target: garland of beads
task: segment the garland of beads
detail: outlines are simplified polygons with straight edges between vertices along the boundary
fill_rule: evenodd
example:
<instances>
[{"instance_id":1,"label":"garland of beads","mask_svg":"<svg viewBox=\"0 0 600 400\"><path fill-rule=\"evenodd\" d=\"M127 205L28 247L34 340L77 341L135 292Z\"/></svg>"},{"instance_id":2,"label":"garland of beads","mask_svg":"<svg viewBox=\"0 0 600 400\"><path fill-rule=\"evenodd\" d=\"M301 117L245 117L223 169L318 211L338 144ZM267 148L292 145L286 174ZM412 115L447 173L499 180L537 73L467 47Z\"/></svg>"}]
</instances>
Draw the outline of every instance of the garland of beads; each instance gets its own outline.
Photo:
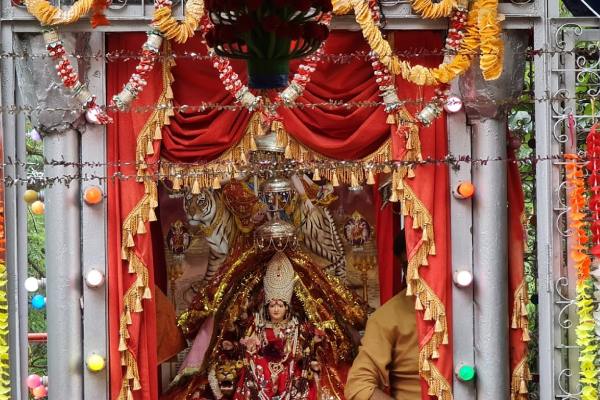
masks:
<instances>
[{"instance_id":1,"label":"garland of beads","mask_svg":"<svg viewBox=\"0 0 600 400\"><path fill-rule=\"evenodd\" d=\"M87 86L79 81L79 76L75 71L68 58L62 42L55 27L43 30L43 35L49 56L56 62L56 70L63 83L66 88L71 90L75 97L81 104L85 112L85 116L87 121L94 124L107 124L112 122L112 119L97 105L95 96L91 94Z\"/></svg>"},{"instance_id":2,"label":"garland of beads","mask_svg":"<svg viewBox=\"0 0 600 400\"><path fill-rule=\"evenodd\" d=\"M108 108L117 109L125 112L147 85L146 77L152 71L160 53L163 37L172 38L179 42L185 42L193 33L204 12L204 0L192 0L186 5L184 21L179 24L171 15L172 2L168 0L156 0L155 5L154 24L157 28L153 28L147 33L148 37L142 47L142 53L135 72L117 95L113 96L112 100ZM96 103L95 98L85 84L81 83L68 58L61 39L55 27L44 30L44 37L49 55L57 62L56 68L64 86L71 90L86 112L86 119L89 123L98 124L107 124L113 121Z\"/></svg>"},{"instance_id":3,"label":"garland of beads","mask_svg":"<svg viewBox=\"0 0 600 400\"><path fill-rule=\"evenodd\" d=\"M209 56L214 59L213 66L219 72L219 76L224 86L241 105L250 111L258 110L263 103L262 97L257 96L250 92L249 88L241 82L238 74L234 72L229 59L217 56L212 48L208 48ZM288 87L278 94L277 98L270 109L274 110L280 103L290 107L295 103L296 99L301 96L310 80L310 77L315 70L323 55L323 47L321 46L316 52L306 57L303 62L299 67ZM330 12L323 17L322 21L325 25L329 25L332 16ZM205 34L210 27L209 23L200 25Z\"/></svg>"}]
</instances>

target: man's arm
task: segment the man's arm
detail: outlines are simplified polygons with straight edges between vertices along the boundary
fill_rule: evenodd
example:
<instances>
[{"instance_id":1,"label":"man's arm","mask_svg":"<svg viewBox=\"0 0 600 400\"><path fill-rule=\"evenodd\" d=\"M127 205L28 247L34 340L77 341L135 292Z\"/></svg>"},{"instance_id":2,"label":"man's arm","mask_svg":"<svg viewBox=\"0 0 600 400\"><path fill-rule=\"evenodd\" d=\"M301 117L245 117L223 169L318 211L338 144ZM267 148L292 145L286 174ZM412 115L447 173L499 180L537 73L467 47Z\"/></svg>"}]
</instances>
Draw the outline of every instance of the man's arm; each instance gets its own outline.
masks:
<instances>
[{"instance_id":1,"label":"man's arm","mask_svg":"<svg viewBox=\"0 0 600 400\"><path fill-rule=\"evenodd\" d=\"M349 372L348 379L345 388L345 397L349 400L383 400L392 399L389 397L372 397L386 395L381 389L389 386L389 372L387 368L391 361L393 347L389 331L383 326L377 322L377 318L372 317L368 322L359 352Z\"/></svg>"},{"instance_id":2,"label":"man's arm","mask_svg":"<svg viewBox=\"0 0 600 400\"><path fill-rule=\"evenodd\" d=\"M393 398L384 392L380 389L376 387L372 395L369 400L394 400Z\"/></svg>"}]
</instances>

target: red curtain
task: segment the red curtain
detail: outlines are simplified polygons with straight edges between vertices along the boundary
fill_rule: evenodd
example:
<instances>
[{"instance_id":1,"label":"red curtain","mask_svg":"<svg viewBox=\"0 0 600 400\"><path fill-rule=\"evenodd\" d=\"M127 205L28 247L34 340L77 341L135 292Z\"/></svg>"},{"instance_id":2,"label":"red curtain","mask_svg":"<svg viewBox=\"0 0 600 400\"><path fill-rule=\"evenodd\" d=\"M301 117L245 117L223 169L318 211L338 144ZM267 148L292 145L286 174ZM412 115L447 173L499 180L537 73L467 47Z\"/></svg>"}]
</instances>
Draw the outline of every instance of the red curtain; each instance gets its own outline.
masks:
<instances>
[{"instance_id":1,"label":"red curtain","mask_svg":"<svg viewBox=\"0 0 600 400\"><path fill-rule=\"evenodd\" d=\"M121 353L119 349L119 334L120 320L124 307L123 296L135 283L137 275L129 273L127 262L121 259L122 231L122 224L144 195L144 186L136 181L135 154L137 135L149 116L149 112L122 112L113 114L114 124L108 125L107 149L107 158L109 162L108 175L121 173L124 179L109 179L107 184L109 261L108 268L108 303L110 366L110 399L118 399L121 389L125 370L121 364ZM158 399L157 357L155 304L153 300L145 300L143 304L143 313L131 313L132 322L129 328L128 348L136 361L140 379L141 389L132 392L135 399ZM135 60L124 62L116 61L107 64L107 94L108 98L119 92L124 84L135 69ZM144 42L146 34L108 34L107 39L107 50L112 53L123 51L135 52ZM151 233L135 236L135 251L149 269L149 288L154 289L154 266ZM135 105L154 105L162 89L161 67L157 67L153 72L148 86Z\"/></svg>"},{"instance_id":2,"label":"red curtain","mask_svg":"<svg viewBox=\"0 0 600 400\"><path fill-rule=\"evenodd\" d=\"M280 109L284 124L290 135L306 146L326 156L338 159L354 159L366 157L392 136L396 154L401 155L402 140L386 122L386 116L381 107L318 107L314 109ZM242 138L249 118L247 111L214 109L200 110L176 112L169 125L164 127L160 147L153 157L161 156L176 162L212 161ZM122 296L134 282L126 262L121 260L121 224L144 195L144 186L134 180L135 167L122 165L109 170L132 176L130 180L109 182L109 318L111 361L111 398L118 398L123 375L118 348L120 315L123 309ZM438 254L429 258L429 265L421 268L420 273L439 299L446 305L446 319L451 322L449 288L449 236L447 167L433 164L416 168L417 178L410 180L410 185L432 215ZM381 101L369 61L352 60L348 63L322 63L299 102L314 103L335 100L343 102ZM233 99L225 92L216 72L208 61L179 57L172 71L175 79L173 89L176 105L199 105L203 102L233 105ZM137 360L142 390L132 391L135 399L155 399L157 395L156 356L156 334L154 300L145 300L143 313L132 313L133 322L129 329L128 348ZM115 114L115 123L109 127L109 162L135 159L136 137L148 117L147 113L132 112ZM422 156L442 159L446 154L446 138L445 121L441 119L430 127L421 130ZM441 34L434 32L404 32L396 34L396 50L439 49L442 44ZM333 53L350 53L368 50L360 32L335 32L327 42L326 51ZM409 100L409 108L413 113L434 95L433 89L422 89L398 79L399 98ZM108 97L118 92L133 70L134 63L113 62L108 64ZM108 51L138 51L145 37L139 34L108 35ZM148 268L153 289L154 268L151 233L134 236L136 253ZM153 105L163 85L158 65L145 90L134 105ZM440 347L440 357L435 363L447 381L451 382L452 356L451 345ZM406 221L406 238L409 258L421 238L420 230L412 228L411 220ZM197 36L184 46L173 46L177 54L205 53ZM431 321L424 321L421 311L418 315L418 327L422 345L431 336L433 328ZM432 65L440 63L440 56L428 57L421 56L418 62ZM244 79L244 66L234 62L237 73ZM394 268L388 265L387 270L393 272ZM423 398L428 399L426 388Z\"/></svg>"},{"instance_id":3,"label":"red curtain","mask_svg":"<svg viewBox=\"0 0 600 400\"><path fill-rule=\"evenodd\" d=\"M525 268L524 261L526 241L525 229L523 225L523 218L525 210L523 188L518 164L510 162L508 166L508 191L507 195L508 201L508 225L509 233L508 250L509 284L509 316L511 323L509 339L510 351L511 388L516 400L527 399L527 381L531 379L527 361L529 333L526 307L529 301L525 276ZM514 149L508 148L508 154L510 158L515 158Z\"/></svg>"}]
</instances>

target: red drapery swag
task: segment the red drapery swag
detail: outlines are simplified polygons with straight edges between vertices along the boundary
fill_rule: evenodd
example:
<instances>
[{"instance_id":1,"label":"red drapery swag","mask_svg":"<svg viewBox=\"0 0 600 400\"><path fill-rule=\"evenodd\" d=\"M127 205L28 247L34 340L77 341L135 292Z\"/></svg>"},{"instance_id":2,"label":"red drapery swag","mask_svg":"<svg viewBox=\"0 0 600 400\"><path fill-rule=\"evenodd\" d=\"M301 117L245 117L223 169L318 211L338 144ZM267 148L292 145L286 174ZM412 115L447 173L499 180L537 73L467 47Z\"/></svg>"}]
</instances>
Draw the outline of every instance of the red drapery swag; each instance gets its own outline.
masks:
<instances>
[{"instance_id":1,"label":"red drapery swag","mask_svg":"<svg viewBox=\"0 0 600 400\"><path fill-rule=\"evenodd\" d=\"M137 133L144 128L150 112L117 113L108 133L108 162L121 162L109 169L109 174L119 172L130 179L109 181L108 190L109 224L109 318L111 398L157 399L156 348L156 321L153 296L155 266L152 254L152 242L148 221L153 219L152 184L135 180ZM279 110L288 134L307 147L325 156L337 159L357 159L367 156L392 138L394 159L402 159L404 140L386 120L382 107L334 108L305 109L299 108ZM176 112L162 131L162 140L154 141L152 154L146 157L149 174L155 170L153 164L161 157L174 162L212 161L243 137L250 115L244 110L233 111L209 109L204 112ZM447 333L451 344L450 328L451 314L449 259L448 171L446 165L430 165L416 167L416 177L407 182L430 216L436 243L436 252L417 271L437 302L444 307ZM344 102L367 101L381 101L369 61L353 59L347 63L321 63L299 103L315 103L337 100ZM172 71L174 78L172 86L175 105L198 105L203 102L233 105L235 100L225 91L211 62L179 58ZM423 380L423 399L435 398L441 388L449 393L452 368L452 350L450 344L436 346L435 354L427 363L439 387L428 396L428 384ZM420 131L423 158L441 159L448 153L444 118ZM441 34L434 32L403 32L395 34L395 46L398 51L420 49L439 50L442 44ZM334 32L327 41L326 51L332 53L350 53L368 50L360 32ZM397 79L399 98L408 100L407 107L413 114L434 96L433 88L421 88ZM117 93L136 67L133 62L108 62L108 98ZM154 105L163 90L163 72L158 64L148 81L148 86L132 107ZM417 324L421 350L431 355L431 341L440 326L422 310L417 311ZM109 34L108 51L138 51L146 36L139 34ZM415 257L423 243L421 228L415 228L409 215L405 221L408 258ZM177 55L187 51L205 54L199 38L193 38L184 46L174 46ZM401 274L394 274L393 257L388 257L380 267L382 274L388 274L390 281ZM419 56L418 63L433 66L439 64L440 56ZM233 62L238 74L245 80L244 64ZM393 237L393 224L387 224L388 236L378 232L379 237ZM393 296L393 285L386 289L385 298ZM136 305L136 285L140 303ZM392 217L392 213L384 208L383 212Z\"/></svg>"}]
</instances>

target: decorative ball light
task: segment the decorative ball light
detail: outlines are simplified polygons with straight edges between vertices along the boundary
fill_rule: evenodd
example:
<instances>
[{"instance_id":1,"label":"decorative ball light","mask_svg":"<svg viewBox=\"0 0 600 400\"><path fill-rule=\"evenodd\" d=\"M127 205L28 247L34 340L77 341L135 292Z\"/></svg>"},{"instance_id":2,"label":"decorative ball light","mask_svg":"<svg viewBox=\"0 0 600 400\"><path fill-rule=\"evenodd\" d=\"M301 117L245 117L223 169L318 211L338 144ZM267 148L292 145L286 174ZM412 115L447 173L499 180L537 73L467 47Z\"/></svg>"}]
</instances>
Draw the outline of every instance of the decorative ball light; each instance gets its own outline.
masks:
<instances>
[{"instance_id":1,"label":"decorative ball light","mask_svg":"<svg viewBox=\"0 0 600 400\"><path fill-rule=\"evenodd\" d=\"M105 367L105 358L100 355L96 353L93 353L88 356L86 360L86 364L88 368L91 372L97 372L102 371Z\"/></svg>"},{"instance_id":2,"label":"decorative ball light","mask_svg":"<svg viewBox=\"0 0 600 400\"><path fill-rule=\"evenodd\" d=\"M26 203L31 204L36 201L39 200L39 194L37 191L29 189L30 190L26 190L23 196L23 199Z\"/></svg>"},{"instance_id":3,"label":"decorative ball light","mask_svg":"<svg viewBox=\"0 0 600 400\"><path fill-rule=\"evenodd\" d=\"M95 205L101 203L103 199L103 193L101 188L97 186L90 186L84 190L84 194L83 197L86 204L91 205Z\"/></svg>"},{"instance_id":4,"label":"decorative ball light","mask_svg":"<svg viewBox=\"0 0 600 400\"><path fill-rule=\"evenodd\" d=\"M455 374L458 379L459 380L463 382L469 382L474 380L476 375L476 370L474 366L465 364L462 364L457 367L455 371Z\"/></svg>"},{"instance_id":5,"label":"decorative ball light","mask_svg":"<svg viewBox=\"0 0 600 400\"><path fill-rule=\"evenodd\" d=\"M42 385L41 385L32 389L32 394L35 399L41 399L47 396L48 395L48 391L46 387Z\"/></svg>"},{"instance_id":6,"label":"decorative ball light","mask_svg":"<svg viewBox=\"0 0 600 400\"><path fill-rule=\"evenodd\" d=\"M86 274L85 281L87 286L91 288L94 288L99 287L103 285L105 280L104 274L100 271L96 269L92 269Z\"/></svg>"},{"instance_id":7,"label":"decorative ball light","mask_svg":"<svg viewBox=\"0 0 600 400\"><path fill-rule=\"evenodd\" d=\"M454 192L454 196L459 199L466 199L470 198L474 195L475 191L475 186L470 182L461 182L456 188Z\"/></svg>"},{"instance_id":8,"label":"decorative ball light","mask_svg":"<svg viewBox=\"0 0 600 400\"><path fill-rule=\"evenodd\" d=\"M27 385L29 389L33 389L37 387L42 385L42 378L38 375L36 374L32 374L27 377L26 382Z\"/></svg>"},{"instance_id":9,"label":"decorative ball light","mask_svg":"<svg viewBox=\"0 0 600 400\"><path fill-rule=\"evenodd\" d=\"M471 285L473 281L473 276L471 272L467 270L460 270L455 272L453 276L453 280L456 286L459 287L463 288L467 287Z\"/></svg>"},{"instance_id":10,"label":"decorative ball light","mask_svg":"<svg viewBox=\"0 0 600 400\"><path fill-rule=\"evenodd\" d=\"M31 304L34 309L39 310L45 308L46 304L46 297L40 294L36 294L38 295L33 296L31 300Z\"/></svg>"},{"instance_id":11,"label":"decorative ball light","mask_svg":"<svg viewBox=\"0 0 600 400\"><path fill-rule=\"evenodd\" d=\"M43 202L39 200L35 201L31 204L31 210L33 214L38 215L43 215L45 212L45 206Z\"/></svg>"},{"instance_id":12,"label":"decorative ball light","mask_svg":"<svg viewBox=\"0 0 600 400\"><path fill-rule=\"evenodd\" d=\"M40 288L45 286L45 278L39 279L35 277L28 277L24 282L24 286L27 291L31 293L38 291Z\"/></svg>"}]
</instances>

